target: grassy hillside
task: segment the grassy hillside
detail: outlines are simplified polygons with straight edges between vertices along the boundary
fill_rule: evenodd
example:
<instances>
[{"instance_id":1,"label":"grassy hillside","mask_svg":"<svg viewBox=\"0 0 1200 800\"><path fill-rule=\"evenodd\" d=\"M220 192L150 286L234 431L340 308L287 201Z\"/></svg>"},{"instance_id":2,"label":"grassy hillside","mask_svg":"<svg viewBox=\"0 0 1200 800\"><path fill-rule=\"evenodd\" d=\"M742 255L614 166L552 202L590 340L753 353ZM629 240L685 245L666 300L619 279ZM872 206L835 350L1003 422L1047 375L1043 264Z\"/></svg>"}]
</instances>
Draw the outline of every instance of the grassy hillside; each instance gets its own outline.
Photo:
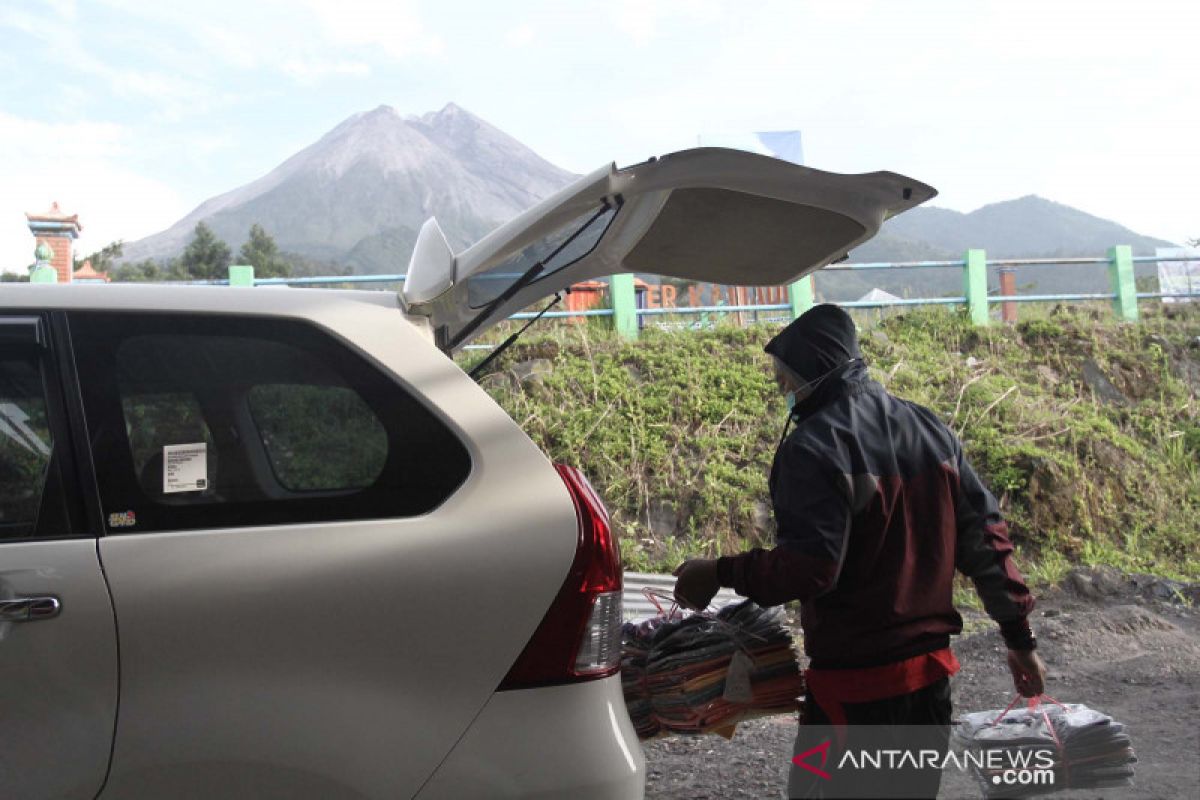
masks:
<instances>
[{"instance_id":1,"label":"grassy hillside","mask_svg":"<svg viewBox=\"0 0 1200 800\"><path fill-rule=\"evenodd\" d=\"M875 378L897 394L931 407L962 436L970 459L1000 499L1027 572L1042 580L1055 580L1072 562L1099 563L1179 577L1200 576L1200 308L1168 317L1160 313L1135 325L1117 325L1105 311L1061 311L1011 327L972 328L960 314L940 310L895 316L862 333L864 351ZM761 348L774 328L721 328L706 332L646 332L636 344L618 341L600 325L557 328L516 345L482 383L554 460L581 465L607 501L622 538L623 556L629 568L666 570L693 554L716 555L772 541L765 477L784 422L784 407L770 380Z\"/></svg>"}]
</instances>

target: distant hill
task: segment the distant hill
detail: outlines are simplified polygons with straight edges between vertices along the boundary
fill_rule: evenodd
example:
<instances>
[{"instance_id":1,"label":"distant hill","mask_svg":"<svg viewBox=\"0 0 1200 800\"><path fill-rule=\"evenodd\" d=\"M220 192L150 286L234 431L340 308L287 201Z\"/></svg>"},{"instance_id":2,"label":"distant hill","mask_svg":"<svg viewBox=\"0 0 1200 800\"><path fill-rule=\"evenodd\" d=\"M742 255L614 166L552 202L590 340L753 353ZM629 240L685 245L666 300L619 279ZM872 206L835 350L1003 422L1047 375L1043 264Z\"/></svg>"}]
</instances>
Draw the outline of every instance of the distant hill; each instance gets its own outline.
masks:
<instances>
[{"instance_id":1,"label":"distant hill","mask_svg":"<svg viewBox=\"0 0 1200 800\"><path fill-rule=\"evenodd\" d=\"M353 116L260 179L209 200L163 232L126 245L123 260L164 259L181 253L197 222L204 221L237 251L253 223L261 224L276 240L280 249L318 260L343 263L360 273L403 272L419 228L428 217L436 216L453 244L462 248L571 181L576 176L547 162L514 139L451 102L440 111L417 117L403 116L387 105Z\"/></svg>"},{"instance_id":2,"label":"distant hill","mask_svg":"<svg viewBox=\"0 0 1200 800\"><path fill-rule=\"evenodd\" d=\"M553 165L511 137L451 102L438 112L406 117L387 105L356 114L258 180L208 200L167 230L125 246L123 262L171 258L182 252L197 222L204 221L237 251L254 222L263 225L282 249L325 271L368 273L404 271L418 230L429 216L436 216L454 245L460 249L573 180L576 176ZM936 207L919 207L887 222L878 236L850 254L852 262L960 259L967 247L982 247L993 257L1101 256L1112 244L1130 244L1140 255L1167 244L1068 206L1032 195L986 206L967 214ZM962 277L956 270L904 270L884 272L821 273L817 288L826 299L855 299L875 287L903 296L960 294ZM1104 291L1108 284L1103 266L1028 268L1018 271L1018 284L1041 292ZM1141 265L1138 274L1153 274L1153 265Z\"/></svg>"},{"instance_id":3,"label":"distant hill","mask_svg":"<svg viewBox=\"0 0 1200 800\"><path fill-rule=\"evenodd\" d=\"M968 248L983 248L996 257L1044 257L1101 254L1113 244L1130 244L1136 254L1151 255L1157 246L1170 246L1169 242L1140 235L1117 223L1088 214L1075 208L1033 195L1028 195L1017 199L989 204L967 214L938 207L919 207L887 222L880 235L854 252L854 261L900 260L894 256L908 248L931 258L958 257Z\"/></svg>"},{"instance_id":4,"label":"distant hill","mask_svg":"<svg viewBox=\"0 0 1200 800\"><path fill-rule=\"evenodd\" d=\"M850 261L863 262L961 259L967 248L983 248L990 258L1037 258L1102 256L1115 244L1130 244L1135 255L1152 255L1156 247L1171 246L1169 242L1138 234L1120 224L1032 194L1017 199L989 204L967 214L938 207L919 207L888 221L876 237L851 253ZM940 296L961 293L961 275L956 272L924 269L873 273L827 273L818 278L827 299L853 299L876 287L911 296ZM1076 293L1108 291L1108 279L1104 266L1060 265L1017 268L1017 286L1040 293ZM1138 265L1138 276L1157 274L1155 265ZM997 280L993 269L990 284Z\"/></svg>"}]
</instances>

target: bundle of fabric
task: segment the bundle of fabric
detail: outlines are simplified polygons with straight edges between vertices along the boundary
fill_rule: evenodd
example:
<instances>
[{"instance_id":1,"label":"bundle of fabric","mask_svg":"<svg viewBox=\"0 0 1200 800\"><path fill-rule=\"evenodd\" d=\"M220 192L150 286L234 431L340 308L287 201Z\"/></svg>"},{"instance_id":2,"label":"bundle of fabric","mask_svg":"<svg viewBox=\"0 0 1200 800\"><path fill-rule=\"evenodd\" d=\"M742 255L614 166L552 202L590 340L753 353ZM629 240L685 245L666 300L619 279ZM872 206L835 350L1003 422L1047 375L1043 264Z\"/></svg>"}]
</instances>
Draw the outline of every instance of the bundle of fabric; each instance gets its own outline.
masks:
<instances>
[{"instance_id":1,"label":"bundle of fabric","mask_svg":"<svg viewBox=\"0 0 1200 800\"><path fill-rule=\"evenodd\" d=\"M749 600L725 606L714 614L666 615L625 625L622 676L627 707L637 733L642 739L665 733L718 733L730 737L738 721L761 716L794 712L805 686L781 608L763 609Z\"/></svg>"},{"instance_id":2,"label":"bundle of fabric","mask_svg":"<svg viewBox=\"0 0 1200 800\"><path fill-rule=\"evenodd\" d=\"M1124 725L1107 715L1081 704L1061 704L1051 698L1031 700L1026 708L1012 709L1015 702L1005 709L964 715L955 723L955 741L965 748L964 756L987 798L1024 797L1067 789L1111 788L1132 785L1136 756Z\"/></svg>"}]
</instances>

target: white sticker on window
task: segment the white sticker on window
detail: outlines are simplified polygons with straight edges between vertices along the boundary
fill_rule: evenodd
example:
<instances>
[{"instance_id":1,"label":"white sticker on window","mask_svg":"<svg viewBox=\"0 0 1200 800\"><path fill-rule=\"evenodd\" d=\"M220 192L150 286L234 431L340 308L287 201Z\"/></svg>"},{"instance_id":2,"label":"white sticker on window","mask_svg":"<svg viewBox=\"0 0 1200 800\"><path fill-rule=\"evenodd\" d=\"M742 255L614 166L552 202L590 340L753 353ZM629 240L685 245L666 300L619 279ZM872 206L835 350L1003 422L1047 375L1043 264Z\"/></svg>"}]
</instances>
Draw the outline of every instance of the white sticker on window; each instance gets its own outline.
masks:
<instances>
[{"instance_id":1,"label":"white sticker on window","mask_svg":"<svg viewBox=\"0 0 1200 800\"><path fill-rule=\"evenodd\" d=\"M207 444L202 442L197 444L168 445L163 447L163 493L170 493L207 490Z\"/></svg>"}]
</instances>

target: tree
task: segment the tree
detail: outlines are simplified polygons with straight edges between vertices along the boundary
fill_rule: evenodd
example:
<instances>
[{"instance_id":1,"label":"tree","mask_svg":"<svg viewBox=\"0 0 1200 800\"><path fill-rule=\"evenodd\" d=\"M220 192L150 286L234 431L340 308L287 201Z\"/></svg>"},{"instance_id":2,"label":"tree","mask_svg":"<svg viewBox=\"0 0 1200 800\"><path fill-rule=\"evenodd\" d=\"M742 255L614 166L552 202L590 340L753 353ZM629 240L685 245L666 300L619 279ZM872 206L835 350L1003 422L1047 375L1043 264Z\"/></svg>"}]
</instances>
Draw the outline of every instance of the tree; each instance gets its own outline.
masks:
<instances>
[{"instance_id":1,"label":"tree","mask_svg":"<svg viewBox=\"0 0 1200 800\"><path fill-rule=\"evenodd\" d=\"M188 244L180 259L180 264L187 277L194 279L218 279L227 277L232 256L230 248L224 241L220 240L204 222L200 222L196 226L192 240Z\"/></svg>"},{"instance_id":2,"label":"tree","mask_svg":"<svg viewBox=\"0 0 1200 800\"><path fill-rule=\"evenodd\" d=\"M239 263L252 265L255 269L255 277L288 277L292 271L291 266L280 253L274 239L257 223L252 225L248 239L241 249L239 255Z\"/></svg>"},{"instance_id":3,"label":"tree","mask_svg":"<svg viewBox=\"0 0 1200 800\"><path fill-rule=\"evenodd\" d=\"M140 262L126 263L112 269L109 273L111 279L115 282L155 282L173 280L188 280L191 276L184 272L178 259L173 259L161 264L151 259L147 259Z\"/></svg>"},{"instance_id":4,"label":"tree","mask_svg":"<svg viewBox=\"0 0 1200 800\"><path fill-rule=\"evenodd\" d=\"M78 270L85 261L90 261L93 269L98 272L106 272L112 268L116 259L121 257L123 253L123 240L117 240L94 252L82 258L76 257L74 261L73 269Z\"/></svg>"}]
</instances>

